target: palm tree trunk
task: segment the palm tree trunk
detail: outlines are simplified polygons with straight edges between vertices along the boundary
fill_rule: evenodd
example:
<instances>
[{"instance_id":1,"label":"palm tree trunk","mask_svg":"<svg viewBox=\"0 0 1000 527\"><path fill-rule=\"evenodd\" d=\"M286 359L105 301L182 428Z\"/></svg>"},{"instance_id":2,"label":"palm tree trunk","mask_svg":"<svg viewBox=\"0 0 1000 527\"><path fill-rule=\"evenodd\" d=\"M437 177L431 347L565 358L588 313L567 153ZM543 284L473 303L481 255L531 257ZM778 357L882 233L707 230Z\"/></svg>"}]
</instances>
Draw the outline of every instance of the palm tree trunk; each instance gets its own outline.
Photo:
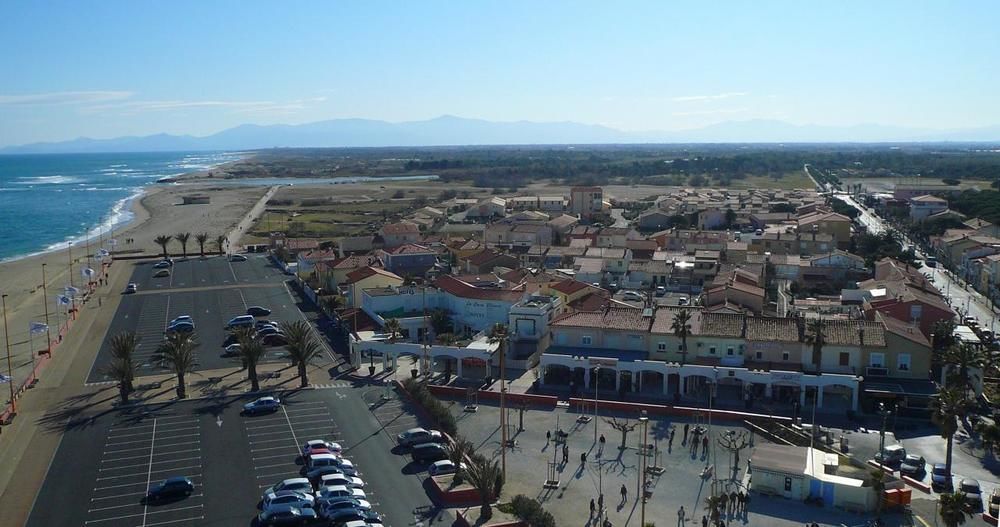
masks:
<instances>
[{"instance_id":1,"label":"palm tree trunk","mask_svg":"<svg viewBox=\"0 0 1000 527\"><path fill-rule=\"evenodd\" d=\"M484 502L481 507L480 519L485 520L489 520L492 516L492 510L491 506L488 502Z\"/></svg>"},{"instance_id":2,"label":"palm tree trunk","mask_svg":"<svg viewBox=\"0 0 1000 527\"><path fill-rule=\"evenodd\" d=\"M952 468L952 462L953 440L953 435L949 435L947 439L946 448L946 473L950 475Z\"/></svg>"},{"instance_id":3,"label":"palm tree trunk","mask_svg":"<svg viewBox=\"0 0 1000 527\"><path fill-rule=\"evenodd\" d=\"M257 373L256 368L256 364L248 364L248 371L251 383L251 391L255 392L259 390L259 382Z\"/></svg>"},{"instance_id":4,"label":"palm tree trunk","mask_svg":"<svg viewBox=\"0 0 1000 527\"><path fill-rule=\"evenodd\" d=\"M185 377L184 373L177 373L177 380L178 384L177 387L177 391L178 399L186 399L186 388Z\"/></svg>"},{"instance_id":5,"label":"palm tree trunk","mask_svg":"<svg viewBox=\"0 0 1000 527\"><path fill-rule=\"evenodd\" d=\"M305 388L309 385L307 374L307 369L305 361L300 361L298 365L298 373L300 380L300 388Z\"/></svg>"},{"instance_id":6,"label":"palm tree trunk","mask_svg":"<svg viewBox=\"0 0 1000 527\"><path fill-rule=\"evenodd\" d=\"M119 390L122 404L128 404L129 400L129 391L124 381L119 383Z\"/></svg>"}]
</instances>

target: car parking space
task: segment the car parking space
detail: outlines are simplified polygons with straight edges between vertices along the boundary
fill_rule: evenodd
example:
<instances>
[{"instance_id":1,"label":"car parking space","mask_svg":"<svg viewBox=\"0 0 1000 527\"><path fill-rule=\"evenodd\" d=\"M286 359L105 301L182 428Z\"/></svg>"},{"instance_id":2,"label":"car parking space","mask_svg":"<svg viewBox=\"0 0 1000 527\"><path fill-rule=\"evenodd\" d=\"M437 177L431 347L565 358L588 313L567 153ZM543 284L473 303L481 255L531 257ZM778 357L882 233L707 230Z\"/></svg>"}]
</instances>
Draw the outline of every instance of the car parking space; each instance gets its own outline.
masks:
<instances>
[{"instance_id":1,"label":"car parking space","mask_svg":"<svg viewBox=\"0 0 1000 527\"><path fill-rule=\"evenodd\" d=\"M387 399L381 399L376 403L372 405L372 412L375 417L382 425L385 432L394 440L398 434L410 429L422 426L418 420L407 408L408 403L397 397L393 396Z\"/></svg>"},{"instance_id":2,"label":"car parking space","mask_svg":"<svg viewBox=\"0 0 1000 527\"><path fill-rule=\"evenodd\" d=\"M241 363L236 357L221 357L228 333L223 327L234 316L245 314L249 306L262 306L272 310L267 319L277 322L301 321L301 316L287 287L282 279L238 285L227 260L218 258L204 260L194 259L175 262L177 272L171 279L175 285L161 290L140 284L137 293L124 296L105 338L104 345L93 366L87 382L103 382L109 380L102 374L110 359L107 347L109 337L124 331L134 331L141 340L136 353L140 376L164 372L156 352L163 340L163 333L170 320L186 314L193 318L198 339L196 370L201 371L232 367ZM238 263L247 272L257 276L281 277L280 271L272 268L269 261L257 258ZM262 362L279 362L284 360L284 350L280 347L270 347ZM140 280L151 271L151 263L137 264L132 280ZM180 286L193 272L199 281L186 287ZM205 284L200 281L206 277L214 277L215 283Z\"/></svg>"},{"instance_id":3,"label":"car parking space","mask_svg":"<svg viewBox=\"0 0 1000 527\"><path fill-rule=\"evenodd\" d=\"M242 422L249 447L252 466L257 485L262 490L284 479L300 477L301 465L296 463L302 444L309 440L320 439L337 442L341 437L337 430L326 402L321 401L287 403L278 411L268 415L245 417Z\"/></svg>"},{"instance_id":4,"label":"car parking space","mask_svg":"<svg viewBox=\"0 0 1000 527\"><path fill-rule=\"evenodd\" d=\"M147 526L190 523L204 518L202 475L201 432L198 418L190 416L153 417L137 424L122 420L114 423L109 430L100 457L98 472L93 487L84 525L117 526ZM176 476L189 477L195 484L194 492L185 499L150 501L144 499L148 489L162 480Z\"/></svg>"}]
</instances>

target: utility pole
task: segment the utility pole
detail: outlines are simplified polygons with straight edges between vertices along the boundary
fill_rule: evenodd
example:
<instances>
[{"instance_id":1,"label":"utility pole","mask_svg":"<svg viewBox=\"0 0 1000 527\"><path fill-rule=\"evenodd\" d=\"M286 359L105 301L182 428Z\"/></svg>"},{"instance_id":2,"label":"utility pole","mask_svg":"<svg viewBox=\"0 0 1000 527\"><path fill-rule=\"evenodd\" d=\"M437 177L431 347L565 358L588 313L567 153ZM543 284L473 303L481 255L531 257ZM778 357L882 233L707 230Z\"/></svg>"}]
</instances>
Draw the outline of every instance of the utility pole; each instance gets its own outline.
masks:
<instances>
[{"instance_id":1,"label":"utility pole","mask_svg":"<svg viewBox=\"0 0 1000 527\"><path fill-rule=\"evenodd\" d=\"M595 387L594 412L594 420L595 424L594 433L594 443L597 444L598 440L598 390L599 378L600 366L594 367L594 376L593 378Z\"/></svg>"},{"instance_id":2,"label":"utility pole","mask_svg":"<svg viewBox=\"0 0 1000 527\"><path fill-rule=\"evenodd\" d=\"M47 340L46 352L51 358L51 332L49 320L48 300L46 278L46 263L42 263L41 267L42 269L42 280L43 298L44 312L46 328Z\"/></svg>"},{"instance_id":3,"label":"utility pole","mask_svg":"<svg viewBox=\"0 0 1000 527\"><path fill-rule=\"evenodd\" d=\"M508 442L507 433L507 421L505 401L505 349L509 343L510 339L510 335L506 334L500 343L500 394L501 444L501 453L502 475L506 480L506 451Z\"/></svg>"},{"instance_id":4,"label":"utility pole","mask_svg":"<svg viewBox=\"0 0 1000 527\"><path fill-rule=\"evenodd\" d=\"M882 418L880 433L879 464L884 465L885 463L884 455L885 443L885 434L887 418L891 411L883 402L880 402L878 412Z\"/></svg>"}]
</instances>

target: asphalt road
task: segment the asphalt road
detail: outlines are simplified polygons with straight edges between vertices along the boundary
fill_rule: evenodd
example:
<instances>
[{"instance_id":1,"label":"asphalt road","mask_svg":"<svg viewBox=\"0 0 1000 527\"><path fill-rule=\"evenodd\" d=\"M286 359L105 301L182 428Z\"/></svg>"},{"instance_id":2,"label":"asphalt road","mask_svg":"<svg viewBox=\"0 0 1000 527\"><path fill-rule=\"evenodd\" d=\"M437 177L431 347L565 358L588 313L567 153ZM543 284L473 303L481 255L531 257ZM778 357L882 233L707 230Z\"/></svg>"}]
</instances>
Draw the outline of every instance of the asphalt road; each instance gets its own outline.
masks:
<instances>
[{"instance_id":1,"label":"asphalt road","mask_svg":"<svg viewBox=\"0 0 1000 527\"><path fill-rule=\"evenodd\" d=\"M60 525L149 527L159 525L252 525L263 489L285 478L298 476L297 456L299 445L310 439L328 439L342 443L346 457L355 463L367 485L365 491L376 510L385 515L385 525L392 527L453 521L448 514L435 511L423 485L426 474L404 456L390 454L395 442L392 437L403 426L413 426L417 421L395 395L372 411L367 401L379 401L386 388L361 385L352 387L279 393L286 405L274 414L249 417L240 415L241 405L252 397L198 400L143 406L77 417L65 424L66 431L28 522L29 527ZM169 476L190 476L197 486L192 497L148 506L141 501L147 487Z\"/></svg>"},{"instance_id":2,"label":"asphalt road","mask_svg":"<svg viewBox=\"0 0 1000 527\"><path fill-rule=\"evenodd\" d=\"M251 255L247 262L230 262L221 257L202 259L177 260L169 278L153 278L153 261L136 264L131 280L138 285L138 292L124 297L109 328L105 340L88 377L88 382L105 382L109 380L103 373L110 359L107 342L112 336L125 331L135 332L141 339L136 355L140 365L139 376L164 372L154 353L163 339L163 331L171 319L188 314L194 319L199 345L196 351L198 362L195 371L213 370L238 365L240 359L222 357L223 344L227 336L224 326L233 316L244 314L248 306L265 306L273 311L267 319L279 322L300 320L301 316L284 281L286 277L264 257ZM263 362L282 361L282 348L271 348Z\"/></svg>"}]
</instances>

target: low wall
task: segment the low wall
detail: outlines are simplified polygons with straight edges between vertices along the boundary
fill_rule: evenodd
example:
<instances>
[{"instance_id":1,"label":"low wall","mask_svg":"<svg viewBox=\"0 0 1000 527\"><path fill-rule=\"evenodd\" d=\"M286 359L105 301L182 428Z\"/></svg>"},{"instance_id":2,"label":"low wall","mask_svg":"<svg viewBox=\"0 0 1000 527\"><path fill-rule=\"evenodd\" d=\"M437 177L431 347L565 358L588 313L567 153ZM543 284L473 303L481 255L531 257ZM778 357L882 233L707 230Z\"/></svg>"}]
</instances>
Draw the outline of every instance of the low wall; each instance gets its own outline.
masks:
<instances>
[{"instance_id":1,"label":"low wall","mask_svg":"<svg viewBox=\"0 0 1000 527\"><path fill-rule=\"evenodd\" d=\"M468 485L463 485L456 489L450 489L442 486L442 483L435 477L429 477L439 503L449 508L464 506L471 506L479 503L479 494L475 489Z\"/></svg>"},{"instance_id":2,"label":"low wall","mask_svg":"<svg viewBox=\"0 0 1000 527\"><path fill-rule=\"evenodd\" d=\"M625 412L632 412L645 411L651 415L665 415L692 416L696 414L709 415L714 419L738 422L751 418L765 418L777 421L792 421L787 417L717 409L709 409L697 407L674 406L655 404L620 401L597 400L600 410L611 410ZM570 407L574 405L593 408L594 399L588 398L569 398Z\"/></svg>"},{"instance_id":3,"label":"low wall","mask_svg":"<svg viewBox=\"0 0 1000 527\"><path fill-rule=\"evenodd\" d=\"M534 406L550 408L555 408L559 398L553 396L518 393L507 393L505 398L507 402L515 404L525 402ZM463 388L448 386L429 385L428 388L431 393L439 397L444 397L461 401L467 395L467 390ZM483 401L499 401L500 392L496 391L479 390L477 393L478 400Z\"/></svg>"},{"instance_id":4,"label":"low wall","mask_svg":"<svg viewBox=\"0 0 1000 527\"><path fill-rule=\"evenodd\" d=\"M506 521L499 520L495 522L487 522L484 524L477 524L477 527L529 527L527 522L518 520ZM473 527L465 517L464 512L465 511L460 510L456 511L456 520L454 524L463 527Z\"/></svg>"}]
</instances>

